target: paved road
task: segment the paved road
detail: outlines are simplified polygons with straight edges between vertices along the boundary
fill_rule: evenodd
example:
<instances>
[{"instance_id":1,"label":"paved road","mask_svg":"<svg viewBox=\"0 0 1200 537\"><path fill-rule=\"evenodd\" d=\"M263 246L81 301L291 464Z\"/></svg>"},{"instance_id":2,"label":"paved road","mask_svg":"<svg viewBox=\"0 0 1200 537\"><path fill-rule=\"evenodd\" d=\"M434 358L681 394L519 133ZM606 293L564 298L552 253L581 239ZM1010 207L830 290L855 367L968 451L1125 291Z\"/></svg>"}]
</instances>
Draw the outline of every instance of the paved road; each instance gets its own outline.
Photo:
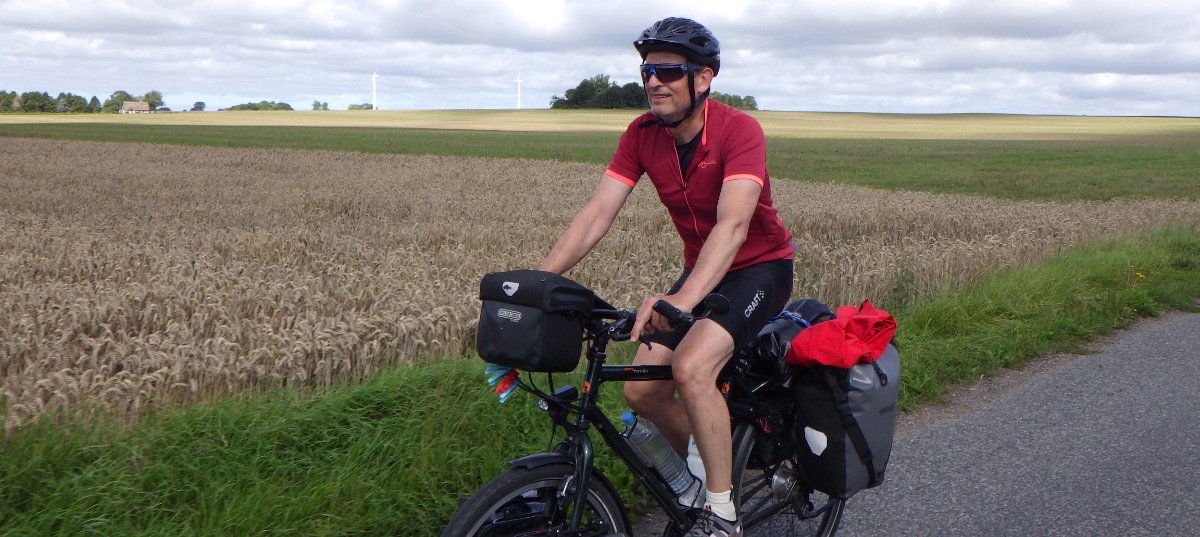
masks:
<instances>
[{"instance_id":1,"label":"paved road","mask_svg":"<svg viewBox=\"0 0 1200 537\"><path fill-rule=\"evenodd\" d=\"M959 535L1200 536L1200 314L1176 314L1141 323L1103 346L1097 354L1072 357L969 413L922 428L897 440L889 469L888 484L852 498L839 536Z\"/></svg>"},{"instance_id":2,"label":"paved road","mask_svg":"<svg viewBox=\"0 0 1200 537\"><path fill-rule=\"evenodd\" d=\"M1200 536L1200 314L1173 313L1141 323L1100 346L1096 354L1057 357L1017 383L948 416L909 428L896 439L886 484L851 498L839 536L987 536L991 535L1118 536ZM766 528L751 535L789 535L790 529ZM638 535L656 535L638 524Z\"/></svg>"}]
</instances>

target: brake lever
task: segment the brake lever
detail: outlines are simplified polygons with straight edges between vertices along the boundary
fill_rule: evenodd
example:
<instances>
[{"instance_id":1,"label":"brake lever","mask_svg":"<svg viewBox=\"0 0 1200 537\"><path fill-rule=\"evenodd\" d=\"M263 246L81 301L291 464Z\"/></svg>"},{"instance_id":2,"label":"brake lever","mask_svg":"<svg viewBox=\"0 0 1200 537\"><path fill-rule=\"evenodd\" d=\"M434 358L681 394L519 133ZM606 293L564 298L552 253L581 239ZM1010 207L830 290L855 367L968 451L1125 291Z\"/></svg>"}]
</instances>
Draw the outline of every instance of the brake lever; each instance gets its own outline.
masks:
<instances>
[{"instance_id":1,"label":"brake lever","mask_svg":"<svg viewBox=\"0 0 1200 537\"><path fill-rule=\"evenodd\" d=\"M617 319L612 322L608 329L609 338L614 341L628 341L632 336L632 330L635 319L635 312L628 311L624 311L619 314Z\"/></svg>"}]
</instances>

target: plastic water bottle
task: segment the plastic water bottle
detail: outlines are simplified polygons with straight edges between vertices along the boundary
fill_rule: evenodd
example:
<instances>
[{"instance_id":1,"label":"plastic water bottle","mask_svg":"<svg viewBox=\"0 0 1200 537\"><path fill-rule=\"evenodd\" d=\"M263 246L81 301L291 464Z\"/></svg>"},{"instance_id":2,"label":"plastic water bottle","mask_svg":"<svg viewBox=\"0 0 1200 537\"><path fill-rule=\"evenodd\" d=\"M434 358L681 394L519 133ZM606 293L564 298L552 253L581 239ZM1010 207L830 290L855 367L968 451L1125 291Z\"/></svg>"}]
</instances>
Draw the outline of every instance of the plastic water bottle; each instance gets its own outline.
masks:
<instances>
[{"instance_id":1,"label":"plastic water bottle","mask_svg":"<svg viewBox=\"0 0 1200 537\"><path fill-rule=\"evenodd\" d=\"M684 460L672 448L653 423L643 418L637 418L632 412L627 410L622 415L622 421L628 427L624 435L631 440L634 447L642 456L646 463L654 468L677 496L688 490L692 485L694 480Z\"/></svg>"},{"instance_id":2,"label":"plastic water bottle","mask_svg":"<svg viewBox=\"0 0 1200 537\"><path fill-rule=\"evenodd\" d=\"M706 500L706 492L705 488L706 478L706 472L693 437L689 437L688 453L685 460L688 471L695 477L693 485L685 492L680 495L677 500L682 505L695 508L703 508Z\"/></svg>"}]
</instances>

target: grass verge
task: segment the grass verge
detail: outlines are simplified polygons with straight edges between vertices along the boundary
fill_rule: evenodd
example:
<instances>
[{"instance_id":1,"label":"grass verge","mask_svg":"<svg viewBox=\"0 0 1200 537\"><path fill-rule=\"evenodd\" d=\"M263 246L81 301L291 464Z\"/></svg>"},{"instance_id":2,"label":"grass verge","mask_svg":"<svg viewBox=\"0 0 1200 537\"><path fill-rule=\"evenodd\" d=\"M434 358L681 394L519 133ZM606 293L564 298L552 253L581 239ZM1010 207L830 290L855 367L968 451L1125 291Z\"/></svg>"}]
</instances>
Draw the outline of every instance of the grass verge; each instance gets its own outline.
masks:
<instances>
[{"instance_id":1,"label":"grass verge","mask_svg":"<svg viewBox=\"0 0 1200 537\"><path fill-rule=\"evenodd\" d=\"M481 361L467 357L382 373L363 384L313 395L284 392L160 412L129 428L103 424L64 429L45 420L4 443L0 464L0 535L437 535L461 498L501 471L507 459L545 450L552 439L547 422L524 393L502 406L485 386ZM999 273L971 289L921 300L894 315L899 319L903 360L902 407L911 409L940 396L947 388L1051 352L1077 349L1083 342L1169 308L1195 310L1200 290L1200 232L1165 229L1140 240L1087 245L1036 267ZM606 470L636 510L639 500L630 476L610 466ZM619 386L610 385L604 395L615 410L620 408Z\"/></svg>"}]
</instances>

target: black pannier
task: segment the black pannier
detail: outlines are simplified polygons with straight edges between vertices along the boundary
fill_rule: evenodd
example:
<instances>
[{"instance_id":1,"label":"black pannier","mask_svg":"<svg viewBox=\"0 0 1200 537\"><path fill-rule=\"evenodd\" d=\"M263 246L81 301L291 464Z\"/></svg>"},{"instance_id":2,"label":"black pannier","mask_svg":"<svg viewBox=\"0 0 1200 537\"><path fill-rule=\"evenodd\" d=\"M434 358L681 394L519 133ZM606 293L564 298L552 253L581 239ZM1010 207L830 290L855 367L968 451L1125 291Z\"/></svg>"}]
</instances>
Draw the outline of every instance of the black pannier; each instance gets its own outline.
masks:
<instances>
[{"instance_id":1,"label":"black pannier","mask_svg":"<svg viewBox=\"0 0 1200 537\"><path fill-rule=\"evenodd\" d=\"M570 372L578 365L583 342L584 322L589 319L595 299L594 293L580 284L557 274L534 270L513 271L489 273L481 280L479 296L483 303L477 333L477 352L484 361L532 372Z\"/></svg>"},{"instance_id":2,"label":"black pannier","mask_svg":"<svg viewBox=\"0 0 1200 537\"><path fill-rule=\"evenodd\" d=\"M798 461L802 472L815 489L835 497L845 499L866 488L871 488L882 484L890 457L895 429L900 373L899 355L894 345L888 345L882 355L873 363L859 363L848 369L823 365L797 367L793 383L797 415L795 430Z\"/></svg>"},{"instance_id":3,"label":"black pannier","mask_svg":"<svg viewBox=\"0 0 1200 537\"><path fill-rule=\"evenodd\" d=\"M900 377L899 353L892 344L873 362L856 364L848 368L825 365L798 366L787 362L792 343L804 329L838 318L829 307L814 299L805 298L792 302L759 333L759 341L763 348L764 367L774 374L790 374L795 406L794 438L799 469L813 488L837 498L847 499L859 491L882 484L890 456L894 434Z\"/></svg>"}]
</instances>

